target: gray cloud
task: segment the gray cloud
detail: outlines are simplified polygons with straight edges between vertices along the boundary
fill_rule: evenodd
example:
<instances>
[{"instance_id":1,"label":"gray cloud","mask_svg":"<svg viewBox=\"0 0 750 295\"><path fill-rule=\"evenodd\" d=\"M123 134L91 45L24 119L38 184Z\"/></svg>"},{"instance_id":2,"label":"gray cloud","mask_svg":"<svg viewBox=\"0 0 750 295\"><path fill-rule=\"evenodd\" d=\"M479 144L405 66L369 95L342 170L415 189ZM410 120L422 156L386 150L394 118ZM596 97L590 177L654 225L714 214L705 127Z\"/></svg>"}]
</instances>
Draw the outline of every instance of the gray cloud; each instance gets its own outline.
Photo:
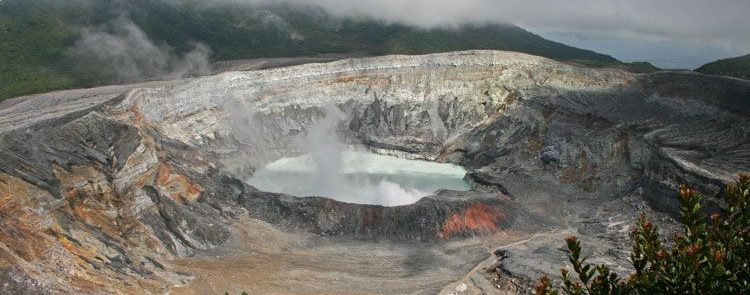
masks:
<instances>
[{"instance_id":1,"label":"gray cloud","mask_svg":"<svg viewBox=\"0 0 750 295\"><path fill-rule=\"evenodd\" d=\"M82 71L86 71L90 76L112 78L122 81L131 81L140 79L144 77L179 77L191 75L200 75L209 73L209 57L211 50L204 44L196 43L191 51L181 56L175 53L172 47L165 44L155 44L140 28L127 18L120 18L101 28L85 28L81 30L81 37L72 48L68 48L68 53L77 63L77 67Z\"/></svg>"},{"instance_id":2,"label":"gray cloud","mask_svg":"<svg viewBox=\"0 0 750 295\"><path fill-rule=\"evenodd\" d=\"M508 22L537 31L555 33L563 32L592 37L612 36L635 37L655 40L679 38L703 42L717 42L729 47L736 46L750 51L750 0L719 0L715 1L695 0L570 0L563 1L553 0L526 1L522 0L383 0L376 1L314 0L281 0L290 3L320 5L332 13L340 15L363 15L385 20L427 27L460 25L465 23ZM252 3L268 3L268 0L246 0Z\"/></svg>"},{"instance_id":3,"label":"gray cloud","mask_svg":"<svg viewBox=\"0 0 750 295\"><path fill-rule=\"evenodd\" d=\"M463 24L510 23L517 25L550 39L612 55L626 61L647 60L664 67L692 68L714 59L750 53L750 1L742 0L563 0L329 0L160 0L173 5L181 5L190 1L192 7L209 6L216 3L243 3L251 5L276 5L284 3L299 6L319 6L335 16L365 17L428 28L439 27L455 27ZM134 59L136 64L155 64L148 58ZM115 59L124 64L123 69L133 68L128 60ZM124 34L140 39L138 34ZM158 51L162 51L163 46L157 46Z\"/></svg>"},{"instance_id":4,"label":"gray cloud","mask_svg":"<svg viewBox=\"0 0 750 295\"><path fill-rule=\"evenodd\" d=\"M321 6L334 15L345 16L361 16L423 27L449 27L470 23L513 23L546 37L565 36L563 40L568 41L577 39L586 41L581 44L602 44L591 49L605 49L613 44L629 43L636 50L646 51L656 47L667 47L678 51L684 46L691 46L718 54L737 55L750 52L750 0L658 0L535 0L382 0L376 1L358 0L214 0L260 4L286 3ZM653 54L668 55L668 50ZM699 53L690 56L704 56Z\"/></svg>"}]
</instances>

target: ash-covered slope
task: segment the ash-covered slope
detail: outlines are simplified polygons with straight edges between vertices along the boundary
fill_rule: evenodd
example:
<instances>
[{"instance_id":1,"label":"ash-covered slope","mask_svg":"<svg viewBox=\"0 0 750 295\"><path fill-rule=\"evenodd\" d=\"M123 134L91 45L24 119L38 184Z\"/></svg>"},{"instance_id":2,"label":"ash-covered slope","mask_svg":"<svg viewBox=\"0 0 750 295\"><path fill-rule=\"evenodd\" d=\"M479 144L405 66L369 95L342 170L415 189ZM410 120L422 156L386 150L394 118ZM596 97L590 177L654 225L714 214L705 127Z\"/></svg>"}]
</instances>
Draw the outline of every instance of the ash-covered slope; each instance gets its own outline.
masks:
<instances>
[{"instance_id":1,"label":"ash-covered slope","mask_svg":"<svg viewBox=\"0 0 750 295\"><path fill-rule=\"evenodd\" d=\"M350 265L372 265L378 261L342 261L343 282L364 276L371 279L356 284L356 291L400 293L410 290L480 292L523 291L529 280L542 272L555 271L565 253L557 251L560 235L575 233L596 246L605 262L624 267L623 245L628 226L640 210L674 213L674 190L682 182L692 183L711 196L737 173L750 170L749 114L750 83L694 74L659 73L638 75L619 70L581 68L538 57L499 51L473 51L419 56L393 56L349 60L260 71L226 73L203 78L68 91L14 99L0 103L0 267L0 290L9 292L88 293L162 293L175 284L190 284L190 275L176 270L171 263L192 256L219 254L237 247L238 232L253 232L242 219L258 219L292 235L324 235L325 244L393 242L393 254L422 242L423 251L405 261L401 283L387 286L372 284L386 275L376 271L362 275ZM344 143L359 143L374 152L461 164L471 172L466 176L476 190L468 193L445 192L408 206L390 207L345 204L323 198L300 198L258 191L240 181L262 165L281 157L303 153L299 139L332 103L345 114L336 132ZM472 268L501 245L509 258L483 272ZM304 283L276 290L260 283L240 285L248 291L289 292L314 287ZM452 241L480 241L487 251L446 251ZM284 254L303 269L310 256L300 249ZM347 292L353 286L331 282L332 291ZM429 259L424 253L434 253L442 259ZM201 273L200 266L187 271Z\"/></svg>"}]
</instances>

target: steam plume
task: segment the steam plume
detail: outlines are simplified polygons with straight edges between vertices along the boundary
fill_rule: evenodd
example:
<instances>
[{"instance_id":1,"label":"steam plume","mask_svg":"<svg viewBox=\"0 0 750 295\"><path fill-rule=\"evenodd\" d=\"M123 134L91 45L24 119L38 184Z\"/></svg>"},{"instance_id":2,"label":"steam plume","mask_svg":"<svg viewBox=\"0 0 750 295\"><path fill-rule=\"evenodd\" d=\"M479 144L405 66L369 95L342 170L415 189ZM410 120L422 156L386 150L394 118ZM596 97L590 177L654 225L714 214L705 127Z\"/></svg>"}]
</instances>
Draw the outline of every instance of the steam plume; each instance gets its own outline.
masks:
<instances>
[{"instance_id":1,"label":"steam plume","mask_svg":"<svg viewBox=\"0 0 750 295\"><path fill-rule=\"evenodd\" d=\"M452 178L460 180L463 175L463 170L459 168L458 177L446 174L446 171L435 171L445 167L426 167L413 175L403 175L394 158L353 151L354 147L346 147L341 144L336 134L336 130L344 115L336 106L330 105L323 108L325 115L314 123L308 130L306 135L298 141L299 150L306 153L304 157L284 158L258 170L247 182L263 190L285 193L300 196L320 196L329 197L345 202L394 206L414 203L423 197L431 194L435 188L422 190L417 188L417 179L433 183L441 188L446 188L445 178ZM423 163L423 165L444 165L433 163ZM449 171L455 175L456 171ZM410 181L415 185L409 185Z\"/></svg>"},{"instance_id":2,"label":"steam plume","mask_svg":"<svg viewBox=\"0 0 750 295\"><path fill-rule=\"evenodd\" d=\"M68 50L68 54L78 61L76 66L77 70L85 72L89 77L115 79L122 82L134 81L146 77L160 77L169 78L209 74L209 56L211 51L206 45L199 43L194 44L193 50L181 56L177 55L172 48L165 44L155 44L140 28L127 18L120 18L101 28L85 28L81 30L81 36L74 46Z\"/></svg>"}]
</instances>

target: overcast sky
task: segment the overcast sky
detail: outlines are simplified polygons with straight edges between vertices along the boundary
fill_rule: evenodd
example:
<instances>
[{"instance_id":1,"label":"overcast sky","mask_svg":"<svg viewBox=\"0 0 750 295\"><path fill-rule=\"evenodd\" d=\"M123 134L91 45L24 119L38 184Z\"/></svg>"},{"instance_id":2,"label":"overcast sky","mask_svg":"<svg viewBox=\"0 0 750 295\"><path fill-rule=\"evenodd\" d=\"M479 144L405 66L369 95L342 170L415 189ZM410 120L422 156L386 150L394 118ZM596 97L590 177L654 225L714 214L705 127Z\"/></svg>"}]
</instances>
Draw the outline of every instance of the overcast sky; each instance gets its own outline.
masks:
<instances>
[{"instance_id":1,"label":"overcast sky","mask_svg":"<svg viewBox=\"0 0 750 295\"><path fill-rule=\"evenodd\" d=\"M307 4L318 4L334 14L345 15L362 15L393 22L398 22L426 27L451 26L467 23L506 22L515 24L550 39L612 55L624 61L647 60L659 66L671 68L693 68L711 60L750 53L750 0L281 0L287 2ZM223 0L232 1L267 2L271 0Z\"/></svg>"}]
</instances>

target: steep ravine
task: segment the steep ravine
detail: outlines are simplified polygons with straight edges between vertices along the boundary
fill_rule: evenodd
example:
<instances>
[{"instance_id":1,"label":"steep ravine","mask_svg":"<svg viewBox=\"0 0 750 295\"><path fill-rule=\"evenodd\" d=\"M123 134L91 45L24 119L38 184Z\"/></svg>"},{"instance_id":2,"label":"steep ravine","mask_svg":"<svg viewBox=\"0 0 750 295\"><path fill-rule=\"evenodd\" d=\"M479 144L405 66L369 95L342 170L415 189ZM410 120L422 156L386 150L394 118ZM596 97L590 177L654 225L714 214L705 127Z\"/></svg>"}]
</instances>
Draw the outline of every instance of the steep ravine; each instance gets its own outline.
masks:
<instances>
[{"instance_id":1,"label":"steep ravine","mask_svg":"<svg viewBox=\"0 0 750 295\"><path fill-rule=\"evenodd\" d=\"M188 294L225 291L351 293L521 292L542 272L555 272L565 257L558 249L563 235L579 234L602 260L624 271L627 229L641 210L657 217L668 231L675 208L674 190L682 182L692 183L712 197L738 172L750 171L750 122L746 113L750 99L750 83L694 74L659 73L641 76L619 70L582 68L523 54L492 51L473 51L420 56L394 56L359 59L250 72L233 72L193 79L66 91L0 102L0 293L164 293L177 284L175 291ZM322 197L302 198L260 191L240 181L261 166L282 157L305 153L301 140L331 105L341 111L336 133L343 144L358 144L375 153L461 164L468 170L467 179L476 189L470 193L446 191L411 205L392 207L346 204ZM502 259L497 264L493 253L497 248Z\"/></svg>"}]
</instances>

